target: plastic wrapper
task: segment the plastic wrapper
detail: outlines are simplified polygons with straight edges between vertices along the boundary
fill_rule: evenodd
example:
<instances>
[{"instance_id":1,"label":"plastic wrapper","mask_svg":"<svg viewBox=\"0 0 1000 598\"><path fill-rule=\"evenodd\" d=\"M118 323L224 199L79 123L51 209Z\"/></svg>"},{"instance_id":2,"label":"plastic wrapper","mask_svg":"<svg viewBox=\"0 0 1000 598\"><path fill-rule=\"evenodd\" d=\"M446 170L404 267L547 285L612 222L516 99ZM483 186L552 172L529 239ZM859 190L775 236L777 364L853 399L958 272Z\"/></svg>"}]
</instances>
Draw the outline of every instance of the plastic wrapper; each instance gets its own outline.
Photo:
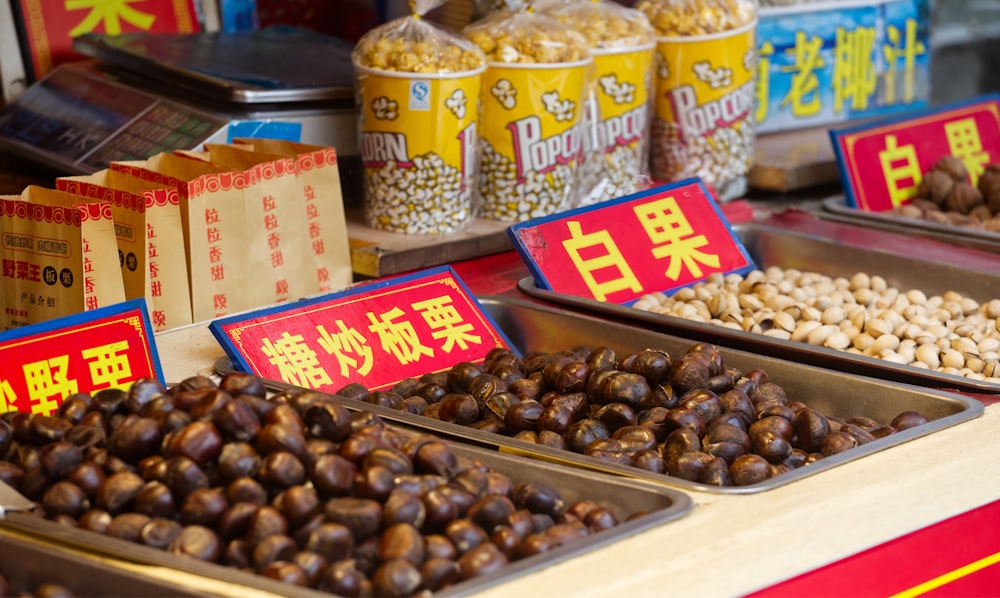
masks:
<instances>
[{"instance_id":1,"label":"plastic wrapper","mask_svg":"<svg viewBox=\"0 0 1000 598\"><path fill-rule=\"evenodd\" d=\"M583 153L583 117L591 59L589 47L582 35L556 20L529 10L523 9L497 12L465 28L464 35L483 50L489 63L483 77L483 105L481 135L481 158L478 191L482 201L480 213L483 217L503 221L521 221L562 211L577 204L581 193L580 170Z\"/></svg>"},{"instance_id":2,"label":"plastic wrapper","mask_svg":"<svg viewBox=\"0 0 1000 598\"><path fill-rule=\"evenodd\" d=\"M352 55L357 80L356 89L360 111L359 138L364 170L364 212L367 225L383 230L413 234L445 234L463 230L475 215L474 197L478 146L478 111L485 60L483 53L473 44L422 19L421 15L441 4L443 0L425 0L411 3L413 14L387 23L367 33L357 44Z\"/></svg>"},{"instance_id":3,"label":"plastic wrapper","mask_svg":"<svg viewBox=\"0 0 1000 598\"><path fill-rule=\"evenodd\" d=\"M650 115L652 61L656 40L655 34L645 14L610 1L595 0L548 0L534 4L536 9L574 28L587 38L594 60L594 74L585 116L586 124L585 152L581 187L588 191L580 203L593 203L631 194L639 189L640 178L648 173L648 134Z\"/></svg>"},{"instance_id":4,"label":"plastic wrapper","mask_svg":"<svg viewBox=\"0 0 1000 598\"><path fill-rule=\"evenodd\" d=\"M651 173L655 179L674 181L696 176L714 186L723 201L740 196L746 190L746 175L752 165L754 133L753 117L757 10L756 0L645 0L636 7L647 15L658 36L655 60L654 77L656 91L651 130Z\"/></svg>"}]
</instances>

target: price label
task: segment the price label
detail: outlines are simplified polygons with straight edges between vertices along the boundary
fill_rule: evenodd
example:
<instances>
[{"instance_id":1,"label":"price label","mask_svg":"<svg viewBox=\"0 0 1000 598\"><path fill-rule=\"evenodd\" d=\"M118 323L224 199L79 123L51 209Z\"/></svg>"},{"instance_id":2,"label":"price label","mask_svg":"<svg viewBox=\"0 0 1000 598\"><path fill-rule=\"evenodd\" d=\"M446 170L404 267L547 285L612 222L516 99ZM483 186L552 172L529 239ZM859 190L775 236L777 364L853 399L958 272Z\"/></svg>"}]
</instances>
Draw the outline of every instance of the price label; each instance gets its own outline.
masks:
<instances>
[{"instance_id":1,"label":"price label","mask_svg":"<svg viewBox=\"0 0 1000 598\"><path fill-rule=\"evenodd\" d=\"M649 292L669 292L704 279L714 273L747 272L755 268L751 258L699 180L691 179L676 184L659 187L616 200L514 225L508 229L509 235L540 286L553 291L603 302L626 304Z\"/></svg>"},{"instance_id":2,"label":"price label","mask_svg":"<svg viewBox=\"0 0 1000 598\"><path fill-rule=\"evenodd\" d=\"M343 292L214 321L209 327L236 367L261 377L327 392L335 392L349 383L359 383L372 390L387 389L404 379L447 369L462 361L481 362L492 348L512 346L450 267L441 267L414 274L371 283Z\"/></svg>"},{"instance_id":3,"label":"price label","mask_svg":"<svg viewBox=\"0 0 1000 598\"><path fill-rule=\"evenodd\" d=\"M970 174L970 183L975 184L987 164L1000 161L1000 94L993 94L970 101L954 104L892 120L867 124L830 133L841 174L841 179L849 206L869 211L885 211L906 203L916 197L923 175L943 156L952 155L964 163Z\"/></svg>"},{"instance_id":4,"label":"price label","mask_svg":"<svg viewBox=\"0 0 1000 598\"><path fill-rule=\"evenodd\" d=\"M144 299L138 299L122 303L0 333L0 412L20 411L49 416L56 411L66 396L76 393L91 393L110 388L126 389L139 378L151 378L164 382Z\"/></svg>"}]
</instances>

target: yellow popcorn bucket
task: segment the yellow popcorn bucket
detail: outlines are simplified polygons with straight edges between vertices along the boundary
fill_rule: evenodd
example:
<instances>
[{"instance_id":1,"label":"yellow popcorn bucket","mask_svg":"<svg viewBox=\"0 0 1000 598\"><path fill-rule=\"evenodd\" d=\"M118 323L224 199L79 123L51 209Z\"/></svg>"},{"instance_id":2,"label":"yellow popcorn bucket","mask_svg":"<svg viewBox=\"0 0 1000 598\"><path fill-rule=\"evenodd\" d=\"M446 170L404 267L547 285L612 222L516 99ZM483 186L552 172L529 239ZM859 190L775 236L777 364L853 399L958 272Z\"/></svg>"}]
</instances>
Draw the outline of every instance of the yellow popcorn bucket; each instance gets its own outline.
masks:
<instances>
[{"instance_id":1,"label":"yellow popcorn bucket","mask_svg":"<svg viewBox=\"0 0 1000 598\"><path fill-rule=\"evenodd\" d=\"M596 122L588 126L591 130L591 152L584 167L583 189L592 190L590 200L599 201L620 197L637 191L641 178L648 173L648 138L651 74L655 43L631 48L593 49L595 80L593 88L596 104L593 109Z\"/></svg>"},{"instance_id":2,"label":"yellow popcorn bucket","mask_svg":"<svg viewBox=\"0 0 1000 598\"><path fill-rule=\"evenodd\" d=\"M753 124L756 20L742 27L715 34L696 36L659 37L656 48L654 75L656 93L651 131L651 175L658 180L673 181L696 176L714 186L722 198L731 197L745 188L745 177L752 163L754 132Z\"/></svg>"},{"instance_id":3,"label":"yellow popcorn bucket","mask_svg":"<svg viewBox=\"0 0 1000 598\"><path fill-rule=\"evenodd\" d=\"M486 67L464 72L423 74L372 69L355 63L356 91L360 108L359 141L364 173L364 217L368 226L387 231L411 234L445 234L460 231L473 219L478 143L477 127L482 74Z\"/></svg>"},{"instance_id":4,"label":"yellow popcorn bucket","mask_svg":"<svg viewBox=\"0 0 1000 598\"><path fill-rule=\"evenodd\" d=\"M521 221L562 211L575 205L581 190L580 169L583 153L583 116L587 75L593 60L589 59L583 61L541 64L490 63L483 76L483 109L481 123L481 157L478 189L481 199L480 214L485 218L503 221Z\"/></svg>"}]
</instances>

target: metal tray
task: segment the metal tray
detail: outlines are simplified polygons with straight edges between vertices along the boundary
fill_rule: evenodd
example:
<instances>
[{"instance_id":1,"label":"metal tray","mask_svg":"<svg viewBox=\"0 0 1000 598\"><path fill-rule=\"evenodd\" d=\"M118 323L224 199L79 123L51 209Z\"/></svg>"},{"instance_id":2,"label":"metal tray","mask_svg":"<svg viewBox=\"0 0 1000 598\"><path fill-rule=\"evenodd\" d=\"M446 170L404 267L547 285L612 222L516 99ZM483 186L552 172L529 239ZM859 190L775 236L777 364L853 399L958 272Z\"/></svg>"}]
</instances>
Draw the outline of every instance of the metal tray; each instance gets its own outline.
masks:
<instances>
[{"instance_id":1,"label":"metal tray","mask_svg":"<svg viewBox=\"0 0 1000 598\"><path fill-rule=\"evenodd\" d=\"M890 212L870 212L847 206L843 194L824 199L816 215L825 220L861 226L882 231L935 240L961 247L965 247L993 253L1000 254L1000 233L967 227L949 225L926 221L921 219L905 218Z\"/></svg>"},{"instance_id":2,"label":"metal tray","mask_svg":"<svg viewBox=\"0 0 1000 598\"><path fill-rule=\"evenodd\" d=\"M831 276L850 276L859 271L880 275L892 286L902 289L922 289L928 296L954 290L981 302L1000 297L1000 273L972 269L953 264L920 260L910 256L846 244L836 239L818 237L755 224L740 224L733 227L759 268L777 266L821 273ZM906 383L980 393L1000 393L1000 382L981 381L818 346L796 341L786 340L677 317L540 289L532 278L526 277L517 284L520 290L538 299L638 322L645 326L723 345L736 347L807 364Z\"/></svg>"},{"instance_id":3,"label":"metal tray","mask_svg":"<svg viewBox=\"0 0 1000 598\"><path fill-rule=\"evenodd\" d=\"M757 484L738 487L716 487L622 465L613 464L567 450L554 449L492 433L332 395L350 409L376 412L386 420L488 448L587 469L647 480L684 489L724 494L749 494L768 490L979 416L985 407L979 402L960 395L847 374L739 350L722 349L726 363L745 371L757 367L768 372L770 380L782 385L790 398L801 401L825 414L839 417L866 416L886 423L902 410L917 410L933 421L925 425L909 429L824 459ZM621 324L515 298L485 296L480 302L518 350L560 351L578 345L609 346L620 352L629 352L654 347L675 355L683 354L694 341ZM227 357L216 362L216 371L222 375L234 369ZM279 381L266 381L269 387L277 391L297 388Z\"/></svg>"},{"instance_id":4,"label":"metal tray","mask_svg":"<svg viewBox=\"0 0 1000 598\"><path fill-rule=\"evenodd\" d=\"M557 488L568 503L583 499L593 500L612 511L622 523L616 526L549 551L514 562L495 572L458 583L434 594L438 596L466 595L523 574L550 566L557 562L682 517L693 509L693 501L685 494L674 489L637 480L559 466L544 462L453 442L453 451L460 457L483 460L493 470L507 475L516 481L543 482ZM14 512L0 519L0 540L14 533L40 541L56 554L72 550L108 561L118 569L125 568L134 571L140 581L148 577L174 579L183 574L185 593L223 595L244 598L252 592L315 598L329 598L330 594L287 584L218 564L204 562L80 529L64 526L28 513ZM176 595L177 591L141 591L141 586L125 586L120 589L130 595ZM78 595L117 595L97 590L83 592ZM638 512L647 513L626 522L628 516Z\"/></svg>"}]
</instances>

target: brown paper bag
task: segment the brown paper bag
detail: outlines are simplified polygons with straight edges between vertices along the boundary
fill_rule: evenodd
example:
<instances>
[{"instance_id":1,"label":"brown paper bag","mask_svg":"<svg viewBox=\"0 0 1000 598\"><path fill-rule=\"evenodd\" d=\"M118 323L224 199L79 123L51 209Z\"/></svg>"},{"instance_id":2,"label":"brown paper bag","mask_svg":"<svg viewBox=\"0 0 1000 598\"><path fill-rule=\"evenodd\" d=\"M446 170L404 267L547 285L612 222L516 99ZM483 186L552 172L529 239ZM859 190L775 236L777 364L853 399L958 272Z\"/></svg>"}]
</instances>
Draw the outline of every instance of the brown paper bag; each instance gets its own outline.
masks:
<instances>
[{"instance_id":1,"label":"brown paper bag","mask_svg":"<svg viewBox=\"0 0 1000 598\"><path fill-rule=\"evenodd\" d=\"M347 288L353 281L351 259L337 155L334 148L270 139L241 139L234 140L236 144L247 145L257 151L294 157L296 171L305 201L309 247L315 274L316 292L326 292Z\"/></svg>"},{"instance_id":2,"label":"brown paper bag","mask_svg":"<svg viewBox=\"0 0 1000 598\"><path fill-rule=\"evenodd\" d=\"M65 177L56 180L57 189L89 197L104 198L111 202L117 237L121 269L127 299L142 297L146 299L154 331L173 329L192 323L192 318L186 257L179 255L180 250L186 253L184 244L178 192L175 188L142 180L121 172L104 170L89 176Z\"/></svg>"},{"instance_id":3,"label":"brown paper bag","mask_svg":"<svg viewBox=\"0 0 1000 598\"><path fill-rule=\"evenodd\" d=\"M5 330L90 310L124 301L125 293L117 257L117 245L110 203L30 185L18 196L0 196L0 278L3 282L0 297L3 309L0 327Z\"/></svg>"}]
</instances>

